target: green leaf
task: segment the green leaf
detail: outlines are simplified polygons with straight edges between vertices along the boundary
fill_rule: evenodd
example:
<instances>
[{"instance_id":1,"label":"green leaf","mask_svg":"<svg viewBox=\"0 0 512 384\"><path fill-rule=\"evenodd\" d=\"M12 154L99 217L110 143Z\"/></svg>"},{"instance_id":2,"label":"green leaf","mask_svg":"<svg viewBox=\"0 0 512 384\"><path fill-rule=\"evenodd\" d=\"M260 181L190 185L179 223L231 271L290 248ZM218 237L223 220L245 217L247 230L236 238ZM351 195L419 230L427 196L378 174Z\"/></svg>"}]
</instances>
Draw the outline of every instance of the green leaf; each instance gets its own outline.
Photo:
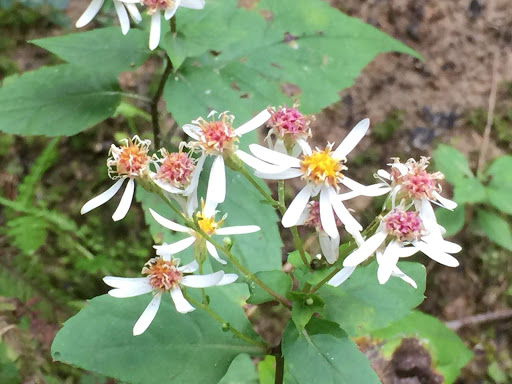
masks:
<instances>
[{"instance_id":1,"label":"green leaf","mask_svg":"<svg viewBox=\"0 0 512 384\"><path fill-rule=\"evenodd\" d=\"M65 323L52 343L52 355L54 359L127 382L134 384L148 384L169 382L186 384L195 382L217 384L226 373L233 359L241 353L260 355L261 349L235 337L229 332L223 332L219 324L202 311L198 310L185 315L176 312L170 298L166 295L163 300L156 318L144 334L134 337L131 332L134 324L151 299L150 294L139 297L119 299L106 295L93 299L86 308ZM213 309L243 332L252 328L238 302L241 292L247 298L247 289L241 283L228 286L212 288L207 290Z\"/></svg>"},{"instance_id":2,"label":"green leaf","mask_svg":"<svg viewBox=\"0 0 512 384\"><path fill-rule=\"evenodd\" d=\"M417 311L413 311L412 313L386 328L372 332L372 337L378 339L380 345L383 340L383 350L389 350L389 355L391 355L403 338L416 337L430 353L432 357L433 367L439 371L444 377L444 383L449 384L453 383L460 373L460 371L471 359L473 355L470 351L455 333L445 326L442 322L435 318Z\"/></svg>"},{"instance_id":3,"label":"green leaf","mask_svg":"<svg viewBox=\"0 0 512 384\"><path fill-rule=\"evenodd\" d=\"M492 178L490 184L490 186L496 189L500 189L504 186L508 188L512 188L512 156L507 155L498 157L489 167L486 172L487 176Z\"/></svg>"},{"instance_id":4,"label":"green leaf","mask_svg":"<svg viewBox=\"0 0 512 384\"><path fill-rule=\"evenodd\" d=\"M114 114L120 99L119 89L116 76L92 71L88 71L69 65L61 65L53 67L45 67L24 74L19 77L11 77L0 90L0 131L14 134L55 136L64 135L69 136L77 133L96 124Z\"/></svg>"},{"instance_id":5,"label":"green leaf","mask_svg":"<svg viewBox=\"0 0 512 384\"><path fill-rule=\"evenodd\" d=\"M504 248L508 250L512 251L512 231L508 222L502 218L498 215L494 213L482 210L477 210L477 219L479 226L483 231L488 238L492 241Z\"/></svg>"},{"instance_id":6,"label":"green leaf","mask_svg":"<svg viewBox=\"0 0 512 384\"><path fill-rule=\"evenodd\" d=\"M395 51L417 55L409 48L374 28L355 18L348 17L321 0L260 0L251 11L236 7L237 0L208 1L199 23L196 14L182 12L186 20L180 22L188 56L198 56L183 63L177 75L169 79L163 94L169 110L180 124L185 124L212 109L221 111L229 109L241 123L253 114L269 105L290 104L296 99L300 100L302 110L306 113L314 113L339 100L339 91L351 85L364 67L379 53ZM191 22L187 23L187 16Z\"/></svg>"},{"instance_id":7,"label":"green leaf","mask_svg":"<svg viewBox=\"0 0 512 384\"><path fill-rule=\"evenodd\" d=\"M262 271L255 274L257 278L264 282L267 286L271 287L273 291L285 297L292 288L292 280L290 276L282 271L275 270L273 271ZM265 291L258 285L250 282L249 287L251 295L247 301L250 304L260 304L266 302L275 300L275 298Z\"/></svg>"},{"instance_id":8,"label":"green leaf","mask_svg":"<svg viewBox=\"0 0 512 384\"><path fill-rule=\"evenodd\" d=\"M453 236L459 232L463 228L465 221L465 204L460 204L452 211L447 209L441 208L436 209L435 214L439 224L445 228L447 237Z\"/></svg>"},{"instance_id":9,"label":"green leaf","mask_svg":"<svg viewBox=\"0 0 512 384\"><path fill-rule=\"evenodd\" d=\"M293 324L289 323L283 335L282 348L287 373L299 384L309 384L313 382L325 384L353 383L376 384L380 383L378 377L370 367L369 362L345 333L334 323L319 319L313 318L304 332L299 333Z\"/></svg>"},{"instance_id":10,"label":"green leaf","mask_svg":"<svg viewBox=\"0 0 512 384\"><path fill-rule=\"evenodd\" d=\"M292 319L298 330L302 331L311 319L314 314L317 313L321 314L325 303L318 295L313 294L309 294L298 292L290 292L288 296L293 301L292 314Z\"/></svg>"},{"instance_id":11,"label":"green leaf","mask_svg":"<svg viewBox=\"0 0 512 384\"><path fill-rule=\"evenodd\" d=\"M441 145L432 153L436 168L442 172L445 176L446 180L453 184L457 184L466 177L472 178L474 177L466 157L460 152L454 148L446 145Z\"/></svg>"},{"instance_id":12,"label":"green leaf","mask_svg":"<svg viewBox=\"0 0 512 384\"><path fill-rule=\"evenodd\" d=\"M133 28L128 35L123 36L118 26L60 36L33 40L29 41L55 54L65 61L76 66L81 66L93 73L102 72L118 73L135 69L145 62L151 52L148 47L147 40L147 32Z\"/></svg>"},{"instance_id":13,"label":"green leaf","mask_svg":"<svg viewBox=\"0 0 512 384\"><path fill-rule=\"evenodd\" d=\"M259 384L258 377L253 363L250 357L246 354L241 354L236 357L233 361L229 368L227 373L219 382L219 384Z\"/></svg>"},{"instance_id":14,"label":"green leaf","mask_svg":"<svg viewBox=\"0 0 512 384\"><path fill-rule=\"evenodd\" d=\"M505 213L512 215L512 187L510 188L503 188L499 189L487 188L488 201L495 207L499 210Z\"/></svg>"},{"instance_id":15,"label":"green leaf","mask_svg":"<svg viewBox=\"0 0 512 384\"><path fill-rule=\"evenodd\" d=\"M30 216L22 216L12 219L7 222L7 233L12 239L12 243L21 250L24 254L29 255L33 254L36 251L45 243L48 233L48 223L42 218Z\"/></svg>"},{"instance_id":16,"label":"green leaf","mask_svg":"<svg viewBox=\"0 0 512 384\"><path fill-rule=\"evenodd\" d=\"M267 355L264 360L260 361L257 366L260 384L274 384L275 376L275 357L271 355Z\"/></svg>"},{"instance_id":17,"label":"green leaf","mask_svg":"<svg viewBox=\"0 0 512 384\"><path fill-rule=\"evenodd\" d=\"M459 204L468 203L478 203L486 201L487 195L485 187L475 178L465 178L457 181L454 187L454 196L453 200Z\"/></svg>"},{"instance_id":18,"label":"green leaf","mask_svg":"<svg viewBox=\"0 0 512 384\"><path fill-rule=\"evenodd\" d=\"M418 284L417 290L398 278L392 278L384 285L379 284L377 277L377 264L374 260L369 266L357 268L349 279L339 287L324 286L319 290L319 294L325 302L325 317L329 320L335 321L351 336L357 336L367 334L373 330L387 326L388 324L405 316L414 308L418 306L424 299L425 283L425 267L419 263L405 262L400 262L399 267Z\"/></svg>"}]
</instances>

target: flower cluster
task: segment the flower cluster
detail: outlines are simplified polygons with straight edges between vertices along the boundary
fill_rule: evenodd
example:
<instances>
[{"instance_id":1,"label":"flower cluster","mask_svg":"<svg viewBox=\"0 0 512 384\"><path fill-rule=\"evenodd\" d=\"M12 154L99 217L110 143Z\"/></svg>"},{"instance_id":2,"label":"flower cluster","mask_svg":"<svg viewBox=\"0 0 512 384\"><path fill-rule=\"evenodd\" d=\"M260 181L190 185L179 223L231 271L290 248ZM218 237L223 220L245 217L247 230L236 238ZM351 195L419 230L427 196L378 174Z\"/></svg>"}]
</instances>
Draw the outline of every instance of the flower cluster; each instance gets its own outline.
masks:
<instances>
[{"instance_id":1,"label":"flower cluster","mask_svg":"<svg viewBox=\"0 0 512 384\"><path fill-rule=\"evenodd\" d=\"M151 18L151 26L150 31L149 46L152 51L159 46L161 31L161 15L163 11L165 20L169 20L173 17L180 6L185 8L196 9L203 9L205 5L205 0L113 0L114 5L121 27L122 33L126 35L130 29L130 16L136 24L143 20L136 4L140 4L145 8L146 12ZM83 27L91 22L101 9L105 0L92 0L90 4L83 14L76 23L77 28Z\"/></svg>"}]
</instances>

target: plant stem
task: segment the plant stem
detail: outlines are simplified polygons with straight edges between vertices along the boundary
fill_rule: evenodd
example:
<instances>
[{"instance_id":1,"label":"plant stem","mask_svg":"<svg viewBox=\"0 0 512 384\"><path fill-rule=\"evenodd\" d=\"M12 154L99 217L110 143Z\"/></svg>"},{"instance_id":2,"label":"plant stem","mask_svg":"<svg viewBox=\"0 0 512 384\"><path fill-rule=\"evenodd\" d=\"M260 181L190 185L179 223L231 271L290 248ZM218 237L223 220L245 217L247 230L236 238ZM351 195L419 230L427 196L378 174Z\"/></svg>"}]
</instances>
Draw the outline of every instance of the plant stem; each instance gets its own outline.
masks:
<instances>
[{"instance_id":1,"label":"plant stem","mask_svg":"<svg viewBox=\"0 0 512 384\"><path fill-rule=\"evenodd\" d=\"M153 130L154 142L156 148L160 148L160 127L158 109L158 105L163 93L166 82L172 71L173 67L172 63L168 55L166 53L165 58L166 63L165 68L159 83L158 88L151 102L151 110L152 122Z\"/></svg>"},{"instance_id":2,"label":"plant stem","mask_svg":"<svg viewBox=\"0 0 512 384\"><path fill-rule=\"evenodd\" d=\"M276 364L275 379L274 383L277 384L283 384L284 376L284 358L282 355L282 344L280 343L274 355L276 359Z\"/></svg>"},{"instance_id":3,"label":"plant stem","mask_svg":"<svg viewBox=\"0 0 512 384\"><path fill-rule=\"evenodd\" d=\"M253 345L260 347L266 351L268 350L268 346L264 343L254 340L248 336L244 335L243 333L239 331L221 317L216 313L208 306L202 304L192 298L185 293L184 292L184 297L194 306L199 308L206 312L212 318L222 325L229 325L229 329L234 335L240 339L245 341Z\"/></svg>"},{"instance_id":4,"label":"plant stem","mask_svg":"<svg viewBox=\"0 0 512 384\"><path fill-rule=\"evenodd\" d=\"M267 201L273 206L278 208L281 212L283 211L285 207L280 204L279 202L275 201L276 200L262 188L259 184L247 171L243 165L236 169L250 182Z\"/></svg>"}]
</instances>

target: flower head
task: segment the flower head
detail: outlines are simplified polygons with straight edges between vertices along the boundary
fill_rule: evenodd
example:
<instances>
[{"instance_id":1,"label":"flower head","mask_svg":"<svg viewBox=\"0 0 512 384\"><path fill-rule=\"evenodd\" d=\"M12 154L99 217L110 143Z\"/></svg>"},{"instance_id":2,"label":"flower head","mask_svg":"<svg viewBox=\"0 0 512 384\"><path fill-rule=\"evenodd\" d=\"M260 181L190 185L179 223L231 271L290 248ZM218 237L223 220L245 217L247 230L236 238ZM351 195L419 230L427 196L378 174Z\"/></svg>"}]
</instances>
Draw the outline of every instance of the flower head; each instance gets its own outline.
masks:
<instances>
[{"instance_id":1,"label":"flower head","mask_svg":"<svg viewBox=\"0 0 512 384\"><path fill-rule=\"evenodd\" d=\"M121 142L121 146L117 147L116 145L112 144L110 151L110 156L107 161L108 172L110 178L115 179L126 177L140 177L148 169L151 159L148 155L149 147L152 141L146 140L142 140L137 136L135 136L131 139L123 139Z\"/></svg>"},{"instance_id":2,"label":"flower head","mask_svg":"<svg viewBox=\"0 0 512 384\"><path fill-rule=\"evenodd\" d=\"M422 225L422 221L417 212L409 211L405 211L401 209L393 209L383 220L385 229L390 236L401 242L411 242L420 238L423 226Z\"/></svg>"},{"instance_id":3,"label":"flower head","mask_svg":"<svg viewBox=\"0 0 512 384\"><path fill-rule=\"evenodd\" d=\"M270 130L268 136L275 135L278 140L282 140L287 147L291 147L299 140L306 140L311 137L311 132L310 125L313 118L302 114L297 108L299 106L295 105L291 108L284 107L272 108L270 109L271 117L267 123L267 126Z\"/></svg>"},{"instance_id":4,"label":"flower head","mask_svg":"<svg viewBox=\"0 0 512 384\"><path fill-rule=\"evenodd\" d=\"M236 150L236 146L239 140L234 128L233 125L234 116L230 115L226 112L221 112L218 121L215 117L215 114L210 114L213 119L209 121L202 118L197 119L194 123L200 128L197 131L199 140L189 142L189 146L192 148L198 148L204 153L211 155L222 155L225 153L232 153Z\"/></svg>"},{"instance_id":5,"label":"flower head","mask_svg":"<svg viewBox=\"0 0 512 384\"><path fill-rule=\"evenodd\" d=\"M423 156L418 163L415 159L410 159L404 164L405 168L398 165L400 163L398 158L393 159L395 160L391 174L392 180L392 184L396 186L400 185L402 187L402 191L407 194L410 198L415 200L420 199L436 199L435 195L440 193L443 190L438 182L444 179L444 175L440 172L430 173L426 170L429 164L429 159Z\"/></svg>"},{"instance_id":6,"label":"flower head","mask_svg":"<svg viewBox=\"0 0 512 384\"><path fill-rule=\"evenodd\" d=\"M302 178L307 180L317 185L325 184L334 188L338 191L339 189L339 183L343 176L342 171L349 169L345 166L346 158L340 159L333 157L332 144L328 144L324 150L316 149L312 153L303 155L300 164L300 168L303 174Z\"/></svg>"},{"instance_id":7,"label":"flower head","mask_svg":"<svg viewBox=\"0 0 512 384\"><path fill-rule=\"evenodd\" d=\"M142 0L141 2L145 5L147 14L152 15L159 11L164 11L169 8L170 9L175 9L176 7L176 0Z\"/></svg>"},{"instance_id":8,"label":"flower head","mask_svg":"<svg viewBox=\"0 0 512 384\"><path fill-rule=\"evenodd\" d=\"M174 303L176 310L181 313L186 313L196 310L183 295L181 287L204 288L229 284L237 280L238 276L234 274L226 274L222 271L204 275L192 275L199 267L196 261L180 267L180 260L172 258L169 254L150 259L141 271L146 277L136 278L128 278L108 276L103 279L106 284L114 288L108 294L117 298L125 298L137 296L151 292L153 293L153 298L134 326L133 335L140 335L147 329L155 317L159 308L163 293L169 293Z\"/></svg>"},{"instance_id":9,"label":"flower head","mask_svg":"<svg viewBox=\"0 0 512 384\"><path fill-rule=\"evenodd\" d=\"M193 174L196 167L195 160L186 153L184 152L173 152L169 153L166 149L162 148L160 151L161 157L156 157L155 162L158 166L157 171L153 177L153 179L165 183L174 188L179 189L186 189L191 183L193 179Z\"/></svg>"}]
</instances>

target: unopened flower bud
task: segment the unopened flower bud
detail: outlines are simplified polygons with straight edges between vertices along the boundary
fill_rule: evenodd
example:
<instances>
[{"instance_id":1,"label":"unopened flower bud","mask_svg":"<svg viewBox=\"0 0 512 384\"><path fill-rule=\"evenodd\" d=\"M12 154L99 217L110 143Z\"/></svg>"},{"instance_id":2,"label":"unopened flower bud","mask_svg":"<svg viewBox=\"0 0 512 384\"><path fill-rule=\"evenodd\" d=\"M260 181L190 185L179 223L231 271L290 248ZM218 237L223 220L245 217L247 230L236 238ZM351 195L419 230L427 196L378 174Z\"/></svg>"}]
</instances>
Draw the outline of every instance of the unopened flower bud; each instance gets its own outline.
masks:
<instances>
[{"instance_id":1,"label":"unopened flower bud","mask_svg":"<svg viewBox=\"0 0 512 384\"><path fill-rule=\"evenodd\" d=\"M230 331L230 323L226 323L228 322L224 323L221 326L221 328L223 332L227 332Z\"/></svg>"}]
</instances>

